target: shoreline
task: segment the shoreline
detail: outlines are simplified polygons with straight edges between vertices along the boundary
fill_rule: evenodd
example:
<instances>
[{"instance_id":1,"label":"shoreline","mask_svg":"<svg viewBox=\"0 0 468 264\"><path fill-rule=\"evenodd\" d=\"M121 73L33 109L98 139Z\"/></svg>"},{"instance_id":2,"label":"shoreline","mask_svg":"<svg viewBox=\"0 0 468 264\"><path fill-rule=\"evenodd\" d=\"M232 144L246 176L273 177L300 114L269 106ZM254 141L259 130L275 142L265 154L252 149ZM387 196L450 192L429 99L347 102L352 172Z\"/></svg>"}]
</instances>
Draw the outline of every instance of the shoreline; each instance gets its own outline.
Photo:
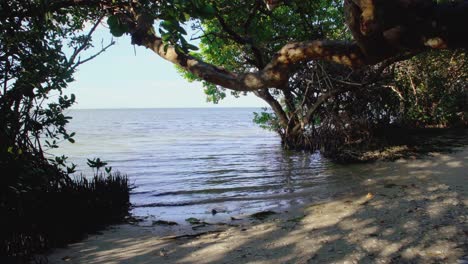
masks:
<instances>
[{"instance_id":1,"label":"shoreline","mask_svg":"<svg viewBox=\"0 0 468 264\"><path fill-rule=\"evenodd\" d=\"M204 226L194 230L191 225L169 226L155 225L144 227L127 224L116 226L62 249L55 249L48 257L50 263L88 263L92 264L115 263L456 263L461 260L468 262L468 228L467 224L468 190L468 148L464 147L451 153L434 153L421 159L411 160L402 159L392 162L379 162L360 165L369 177L360 181L361 189L319 204L312 204L269 215L262 220L248 218Z\"/></svg>"}]
</instances>

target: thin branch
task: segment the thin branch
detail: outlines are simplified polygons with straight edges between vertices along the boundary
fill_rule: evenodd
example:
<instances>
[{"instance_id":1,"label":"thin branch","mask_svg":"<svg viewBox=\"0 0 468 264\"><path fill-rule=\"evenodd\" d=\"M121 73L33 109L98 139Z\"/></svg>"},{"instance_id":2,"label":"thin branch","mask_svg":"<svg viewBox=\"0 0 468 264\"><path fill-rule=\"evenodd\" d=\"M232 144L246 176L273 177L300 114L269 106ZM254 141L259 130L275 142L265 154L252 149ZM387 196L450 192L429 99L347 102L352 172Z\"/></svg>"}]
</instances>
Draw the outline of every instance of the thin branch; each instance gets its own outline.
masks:
<instances>
[{"instance_id":1,"label":"thin branch","mask_svg":"<svg viewBox=\"0 0 468 264\"><path fill-rule=\"evenodd\" d=\"M332 77L328 77L335 82L345 85L360 87L362 87L368 83L359 83L346 81L340 80Z\"/></svg>"},{"instance_id":2,"label":"thin branch","mask_svg":"<svg viewBox=\"0 0 468 264\"><path fill-rule=\"evenodd\" d=\"M398 95L398 97L402 100L404 100L404 98L402 94L396 87L397 86L389 85L382 85L382 87L389 88Z\"/></svg>"},{"instance_id":3,"label":"thin branch","mask_svg":"<svg viewBox=\"0 0 468 264\"><path fill-rule=\"evenodd\" d=\"M90 30L86 36L86 39L84 43L75 49L69 60L69 64L72 65L73 65L76 58L82 51L86 49L89 44L90 40L91 42L92 35L95 31L101 22L104 17L105 16L101 16L96 22Z\"/></svg>"},{"instance_id":4,"label":"thin branch","mask_svg":"<svg viewBox=\"0 0 468 264\"><path fill-rule=\"evenodd\" d=\"M256 0L254 6L251 10L246 20L246 21L243 26L244 30L244 33L247 33L248 29L250 26L252 22L254 17L261 5L262 4L263 4L261 0Z\"/></svg>"},{"instance_id":5,"label":"thin branch","mask_svg":"<svg viewBox=\"0 0 468 264\"><path fill-rule=\"evenodd\" d=\"M75 63L72 67L72 69L76 69L79 65L83 64L95 58L104 52L109 48L115 44L116 43L113 39L107 46L103 47L100 51L89 57L83 60L81 60L79 59L77 63Z\"/></svg>"}]
</instances>

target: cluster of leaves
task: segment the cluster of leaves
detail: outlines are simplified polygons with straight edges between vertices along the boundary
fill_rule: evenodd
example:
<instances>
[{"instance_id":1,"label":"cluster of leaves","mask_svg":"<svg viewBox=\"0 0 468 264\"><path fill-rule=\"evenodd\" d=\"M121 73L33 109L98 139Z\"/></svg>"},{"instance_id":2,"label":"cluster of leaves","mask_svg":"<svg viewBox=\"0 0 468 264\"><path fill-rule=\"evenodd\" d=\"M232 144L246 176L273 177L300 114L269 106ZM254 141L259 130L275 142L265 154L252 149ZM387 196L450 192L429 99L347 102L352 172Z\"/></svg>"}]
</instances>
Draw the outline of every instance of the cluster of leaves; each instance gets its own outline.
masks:
<instances>
[{"instance_id":1,"label":"cluster of leaves","mask_svg":"<svg viewBox=\"0 0 468 264\"><path fill-rule=\"evenodd\" d=\"M313 1L289 1L272 12L267 9L263 1L236 1L214 0L210 1L198 1L204 3L212 13L197 16L193 5L183 10L187 15L183 18L172 15L173 21L165 21L160 24L164 27L160 30L163 39L169 43L177 43L172 39L175 35L177 40L187 32L182 30L181 23L191 22L192 38L199 40L199 51L190 53L192 56L235 73L242 73L262 69L272 58L277 51L288 42L314 39L329 38L333 39L342 38L347 34L342 14L343 9L342 1L333 0ZM202 81L209 102L217 103L226 97L226 90L222 87L209 83L194 75L179 68L182 75L189 81ZM239 97L243 93L231 91L232 96ZM169 24L173 30L163 29ZM198 50L194 48L188 50ZM187 3L192 1L183 1Z\"/></svg>"},{"instance_id":2,"label":"cluster of leaves","mask_svg":"<svg viewBox=\"0 0 468 264\"><path fill-rule=\"evenodd\" d=\"M203 60L232 72L241 73L262 69L272 58L277 51L288 42L315 39L328 38L335 39L341 36L346 31L342 15L342 1L329 0L323 1L288 1L288 5L283 5L277 8L272 12L266 9L262 1L231 1L217 0L212 2L213 6L222 8L217 9L214 18L194 21L191 26L195 34L194 38L200 39L200 51L193 55ZM184 73L184 77L190 80L202 81L209 101L216 103L227 95L224 88L204 82L189 73ZM232 91L231 94L240 97L241 93Z\"/></svg>"},{"instance_id":3,"label":"cluster of leaves","mask_svg":"<svg viewBox=\"0 0 468 264\"><path fill-rule=\"evenodd\" d=\"M282 129L277 117L276 116L271 110L267 108L263 108L261 112L254 112L254 116L253 121L255 123L260 127L267 130L276 132L281 130Z\"/></svg>"},{"instance_id":4,"label":"cluster of leaves","mask_svg":"<svg viewBox=\"0 0 468 264\"><path fill-rule=\"evenodd\" d=\"M198 50L198 47L190 43L186 40L187 32L182 25L192 19L204 20L213 18L216 12L214 6L208 1L195 0L191 1L176 1L171 5L171 9L167 11L165 10L164 14L161 18L165 19L159 24L159 32L161 35L162 40L168 44L174 45L179 52L186 53L192 50Z\"/></svg>"},{"instance_id":5,"label":"cluster of leaves","mask_svg":"<svg viewBox=\"0 0 468 264\"><path fill-rule=\"evenodd\" d=\"M0 78L1 85L0 96L0 154L2 167L7 167L14 163L20 166L28 167L27 163L34 163L35 170L16 168L18 175L12 175L11 183L26 186L29 179L37 176L35 171L40 169L40 162L47 168L51 162L57 169L64 168L66 173L74 171L74 165L67 168L66 157L57 157L47 160L44 155L46 149L57 148L58 142L65 140L73 143L75 133L68 133L66 126L71 118L63 112L73 105L76 99L73 94L67 96L63 93L69 82L73 81L73 74L78 66L92 58L93 56L82 59L80 54L92 47L91 36L96 25L89 31L84 31L85 26L101 21L102 15L98 9L73 7L57 11L50 11L53 2L47 1L25 1L13 0L1 2L0 7ZM17 186L10 186L16 189L22 189Z\"/></svg>"},{"instance_id":6,"label":"cluster of leaves","mask_svg":"<svg viewBox=\"0 0 468 264\"><path fill-rule=\"evenodd\" d=\"M112 167L107 167L105 166L109 163L103 161L99 158L96 158L92 159L87 159L87 165L91 168L96 170L95 172L95 176L98 176L99 174L99 170L104 167L106 174L110 175L112 171Z\"/></svg>"},{"instance_id":7,"label":"cluster of leaves","mask_svg":"<svg viewBox=\"0 0 468 264\"><path fill-rule=\"evenodd\" d=\"M188 34L184 25L191 20L203 21L214 17L216 10L213 1L199 0L180 0L154 1L142 0L131 3L124 1L115 1L110 5L113 13L108 17L107 21L111 34L116 37L119 37L126 33L130 33L137 23L144 23L149 24L145 33L151 35L155 34L153 23L158 20L158 25L157 25L159 36L166 44L165 49L170 45L174 46L179 53L187 53L192 50L198 50L198 47L190 43L186 39ZM138 10L136 14L132 10Z\"/></svg>"},{"instance_id":8,"label":"cluster of leaves","mask_svg":"<svg viewBox=\"0 0 468 264\"><path fill-rule=\"evenodd\" d=\"M129 24L124 21L117 15L112 15L108 17L107 21L110 31L111 34L116 37L120 37L126 33L128 33L130 30Z\"/></svg>"}]
</instances>

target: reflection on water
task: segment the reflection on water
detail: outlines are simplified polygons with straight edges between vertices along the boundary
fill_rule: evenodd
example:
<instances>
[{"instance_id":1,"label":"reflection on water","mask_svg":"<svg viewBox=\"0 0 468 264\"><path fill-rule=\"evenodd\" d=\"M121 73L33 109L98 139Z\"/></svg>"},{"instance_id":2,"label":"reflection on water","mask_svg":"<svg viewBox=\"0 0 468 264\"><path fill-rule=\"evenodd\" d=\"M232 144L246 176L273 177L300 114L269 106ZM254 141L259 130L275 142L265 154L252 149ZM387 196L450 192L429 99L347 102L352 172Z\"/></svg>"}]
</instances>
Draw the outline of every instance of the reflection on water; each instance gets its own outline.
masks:
<instances>
[{"instance_id":1,"label":"reflection on water","mask_svg":"<svg viewBox=\"0 0 468 264\"><path fill-rule=\"evenodd\" d=\"M78 164L84 173L91 173L86 167L86 158L100 157L109 162L113 169L126 173L136 187L131 197L131 201L135 207L132 212L140 217L150 215L169 220L180 220L188 217L221 218L241 214L247 214L269 208L283 207L300 204L305 202L326 200L336 194L337 190L343 191L355 187L353 183L361 177L349 168L343 168L329 163L318 154L287 152L281 149L279 138L273 133L258 128L252 121L254 109L120 109L118 110L76 110L69 113L74 117L68 129L77 132L76 144L63 144L58 152L67 154L72 161ZM222 213L213 216L209 214L213 208Z\"/></svg>"}]
</instances>

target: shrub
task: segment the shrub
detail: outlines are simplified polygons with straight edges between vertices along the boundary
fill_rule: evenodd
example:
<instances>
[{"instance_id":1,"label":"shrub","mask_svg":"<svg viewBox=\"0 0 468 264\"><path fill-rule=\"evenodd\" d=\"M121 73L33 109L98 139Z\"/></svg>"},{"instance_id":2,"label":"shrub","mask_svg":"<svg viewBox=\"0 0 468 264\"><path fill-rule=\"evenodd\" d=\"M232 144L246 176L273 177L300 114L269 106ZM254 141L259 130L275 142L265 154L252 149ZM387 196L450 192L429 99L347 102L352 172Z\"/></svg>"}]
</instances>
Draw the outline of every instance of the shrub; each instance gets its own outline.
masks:
<instances>
[{"instance_id":1,"label":"shrub","mask_svg":"<svg viewBox=\"0 0 468 264\"><path fill-rule=\"evenodd\" d=\"M60 246L83 237L86 233L96 231L109 224L122 222L128 214L129 206L129 194L131 190L126 176L118 173L96 175L90 179L81 176L75 179L64 178L60 181L51 181L40 186L24 186L25 188L19 189L11 185L3 188L0 199L0 255L0 263L15 263L25 261L33 254L42 252L48 248Z\"/></svg>"}]
</instances>

